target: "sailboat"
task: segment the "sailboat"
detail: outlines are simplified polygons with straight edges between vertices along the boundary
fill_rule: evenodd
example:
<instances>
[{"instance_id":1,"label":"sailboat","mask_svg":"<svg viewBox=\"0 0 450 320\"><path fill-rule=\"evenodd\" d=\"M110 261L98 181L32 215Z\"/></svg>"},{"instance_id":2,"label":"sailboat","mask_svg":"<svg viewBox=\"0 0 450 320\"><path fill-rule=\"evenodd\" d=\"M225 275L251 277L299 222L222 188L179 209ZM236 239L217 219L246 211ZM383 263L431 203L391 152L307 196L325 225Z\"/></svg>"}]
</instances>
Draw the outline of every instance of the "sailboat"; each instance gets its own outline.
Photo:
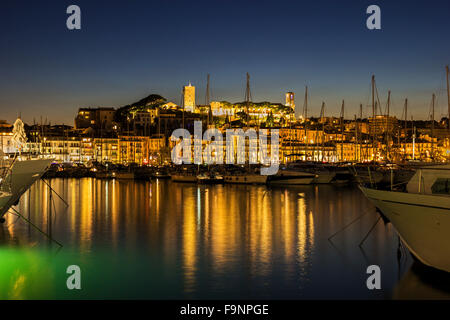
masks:
<instances>
[{"instance_id":1,"label":"sailboat","mask_svg":"<svg viewBox=\"0 0 450 320\"><path fill-rule=\"evenodd\" d=\"M250 159L248 159L249 162L245 172L241 172L233 174L228 174L223 176L224 182L228 183L239 184L266 184L268 180L268 176L259 174L251 170ZM250 117L249 108L251 101L250 80L250 76L248 72L246 75L246 85L245 100L246 112L245 110L246 118L246 127L249 128ZM250 158L250 155L247 156Z\"/></svg>"},{"instance_id":2,"label":"sailboat","mask_svg":"<svg viewBox=\"0 0 450 320\"><path fill-rule=\"evenodd\" d=\"M211 171L209 163L207 167L208 168L207 172L201 173L197 175L197 183L202 184L210 184L223 183L224 180L222 176L216 173ZM211 75L207 74L207 84L206 91L205 104L208 108L207 121L207 129L214 128L215 126L214 125L212 113L210 102L210 76Z\"/></svg>"}]
</instances>

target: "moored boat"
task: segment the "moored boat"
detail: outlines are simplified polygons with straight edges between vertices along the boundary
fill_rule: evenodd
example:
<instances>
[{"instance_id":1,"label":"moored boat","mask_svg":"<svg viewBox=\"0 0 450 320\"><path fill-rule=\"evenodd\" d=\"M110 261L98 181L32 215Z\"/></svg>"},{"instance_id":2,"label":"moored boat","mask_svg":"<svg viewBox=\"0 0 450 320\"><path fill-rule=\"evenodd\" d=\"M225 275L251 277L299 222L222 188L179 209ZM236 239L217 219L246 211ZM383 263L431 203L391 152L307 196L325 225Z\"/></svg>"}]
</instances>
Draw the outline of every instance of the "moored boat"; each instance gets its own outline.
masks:
<instances>
[{"instance_id":1,"label":"moored boat","mask_svg":"<svg viewBox=\"0 0 450 320\"><path fill-rule=\"evenodd\" d=\"M312 184L314 179L317 178L315 174L311 173L291 170L280 170L277 174L269 176L268 179L269 184L274 185L305 185Z\"/></svg>"},{"instance_id":2,"label":"moored boat","mask_svg":"<svg viewBox=\"0 0 450 320\"><path fill-rule=\"evenodd\" d=\"M135 176L134 172L124 171L116 171L118 172L113 172L112 176L116 179L131 180L135 178Z\"/></svg>"},{"instance_id":3,"label":"moored boat","mask_svg":"<svg viewBox=\"0 0 450 320\"><path fill-rule=\"evenodd\" d=\"M0 211L4 210L3 209L8 203L12 196L12 194L8 192L6 192L0 191ZM0 218L1 219L3 219L3 217ZM6 208L9 209L9 208L10 207Z\"/></svg>"},{"instance_id":4,"label":"moored boat","mask_svg":"<svg viewBox=\"0 0 450 320\"><path fill-rule=\"evenodd\" d=\"M268 179L268 175L253 174L249 173L251 174L246 174L226 175L224 177L224 181L225 183L238 184L266 184Z\"/></svg>"},{"instance_id":5,"label":"moored boat","mask_svg":"<svg viewBox=\"0 0 450 320\"><path fill-rule=\"evenodd\" d=\"M196 183L197 181L197 175L185 174L171 174L170 176L172 181L177 182Z\"/></svg>"},{"instance_id":6,"label":"moored boat","mask_svg":"<svg viewBox=\"0 0 450 320\"><path fill-rule=\"evenodd\" d=\"M46 172L52 161L51 159L31 159L29 160L15 159L11 167L10 172L5 179L10 183L10 193L11 195L0 209L0 218L8 211L10 207L17 204L21 196Z\"/></svg>"},{"instance_id":7,"label":"moored boat","mask_svg":"<svg viewBox=\"0 0 450 320\"><path fill-rule=\"evenodd\" d=\"M367 198L389 219L396 229L401 239L413 255L424 264L450 273L450 166L446 165L419 169L408 183L406 192L378 190L361 186L360 188Z\"/></svg>"},{"instance_id":8,"label":"moored boat","mask_svg":"<svg viewBox=\"0 0 450 320\"><path fill-rule=\"evenodd\" d=\"M224 178L222 176L210 173L204 173L206 174L201 174L197 176L197 182L201 184L213 184L222 183L224 182Z\"/></svg>"}]
</instances>

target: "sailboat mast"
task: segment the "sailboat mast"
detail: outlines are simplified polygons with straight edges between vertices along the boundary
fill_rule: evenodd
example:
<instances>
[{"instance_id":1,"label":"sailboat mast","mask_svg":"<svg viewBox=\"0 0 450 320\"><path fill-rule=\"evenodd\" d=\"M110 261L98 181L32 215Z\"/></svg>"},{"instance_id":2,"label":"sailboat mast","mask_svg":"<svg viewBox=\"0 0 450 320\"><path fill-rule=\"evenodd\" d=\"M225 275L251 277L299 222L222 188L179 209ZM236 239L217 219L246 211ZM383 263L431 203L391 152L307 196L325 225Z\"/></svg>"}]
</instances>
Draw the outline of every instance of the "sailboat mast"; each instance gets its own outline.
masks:
<instances>
[{"instance_id":1,"label":"sailboat mast","mask_svg":"<svg viewBox=\"0 0 450 320\"><path fill-rule=\"evenodd\" d=\"M340 122L341 140L341 159L339 160L343 161L344 160L343 149L344 131L344 111L345 104L344 100L342 100L341 113L340 118Z\"/></svg>"},{"instance_id":2,"label":"sailboat mast","mask_svg":"<svg viewBox=\"0 0 450 320\"><path fill-rule=\"evenodd\" d=\"M362 120L363 116L363 109L362 111L363 107L361 103L360 106L360 114L359 123L356 125L358 125L358 129L359 133L361 136L362 138L361 125L359 124L362 124L363 118ZM359 160L357 161L361 161L362 143L361 141L359 148Z\"/></svg>"},{"instance_id":3,"label":"sailboat mast","mask_svg":"<svg viewBox=\"0 0 450 320\"><path fill-rule=\"evenodd\" d=\"M324 148L325 132L325 118L324 114L325 108L325 102L322 102L321 110L321 114L322 130L321 149L322 147L321 156L321 160L323 161Z\"/></svg>"},{"instance_id":4,"label":"sailboat mast","mask_svg":"<svg viewBox=\"0 0 450 320\"><path fill-rule=\"evenodd\" d=\"M375 124L375 77L373 74L371 79L372 97L372 120L373 124ZM369 120L370 135L371 133L372 143L372 148L374 147L375 139L375 133L373 129L374 125L370 126L370 122Z\"/></svg>"},{"instance_id":5,"label":"sailboat mast","mask_svg":"<svg viewBox=\"0 0 450 320\"><path fill-rule=\"evenodd\" d=\"M305 125L305 131L306 149L306 159L304 160L308 160L308 148L309 144L308 140L307 123L308 117L307 119L308 101L308 88L309 87L305 86L305 94L304 107Z\"/></svg>"},{"instance_id":6,"label":"sailboat mast","mask_svg":"<svg viewBox=\"0 0 450 320\"><path fill-rule=\"evenodd\" d=\"M210 74L207 74L207 83L206 90L205 103L208 108L207 123L207 128L209 128L211 119L210 119L212 112L210 104Z\"/></svg>"},{"instance_id":7,"label":"sailboat mast","mask_svg":"<svg viewBox=\"0 0 450 320\"><path fill-rule=\"evenodd\" d=\"M447 89L448 107L448 128L450 132L450 96L449 79L449 67L447 64L446 69L446 75Z\"/></svg>"},{"instance_id":8,"label":"sailboat mast","mask_svg":"<svg viewBox=\"0 0 450 320\"><path fill-rule=\"evenodd\" d=\"M308 114L307 115L308 111L308 88L309 87L305 86L305 106L304 111L305 121L307 120Z\"/></svg>"},{"instance_id":9,"label":"sailboat mast","mask_svg":"<svg viewBox=\"0 0 450 320\"><path fill-rule=\"evenodd\" d=\"M433 92L432 97L432 111L431 128L431 158L434 159L434 122L435 116L434 112L435 108L435 95Z\"/></svg>"},{"instance_id":10,"label":"sailboat mast","mask_svg":"<svg viewBox=\"0 0 450 320\"><path fill-rule=\"evenodd\" d=\"M372 77L371 83L372 89L372 117L375 118L375 77L373 74Z\"/></svg>"},{"instance_id":11,"label":"sailboat mast","mask_svg":"<svg viewBox=\"0 0 450 320\"><path fill-rule=\"evenodd\" d=\"M389 89L388 93L387 108L387 115L389 118L390 112L390 102L391 96L391 92Z\"/></svg>"},{"instance_id":12,"label":"sailboat mast","mask_svg":"<svg viewBox=\"0 0 450 320\"><path fill-rule=\"evenodd\" d=\"M210 104L210 74L207 74L207 82L206 91L205 104L208 105Z\"/></svg>"},{"instance_id":13,"label":"sailboat mast","mask_svg":"<svg viewBox=\"0 0 450 320\"><path fill-rule=\"evenodd\" d=\"M407 133L408 128L407 125L407 120L408 104L408 100L409 99L405 98L404 110L405 114L404 123L404 143L405 141L404 150L404 158L406 158L406 151Z\"/></svg>"},{"instance_id":14,"label":"sailboat mast","mask_svg":"<svg viewBox=\"0 0 450 320\"><path fill-rule=\"evenodd\" d=\"M359 157L358 150L358 122L356 114L354 114L355 132L355 137L354 135L355 140L354 147L355 153L354 153L356 157L355 158L354 160L358 161Z\"/></svg>"},{"instance_id":15,"label":"sailboat mast","mask_svg":"<svg viewBox=\"0 0 450 320\"><path fill-rule=\"evenodd\" d=\"M405 103L404 107L405 111L405 137L406 139L407 129L407 120L408 104L408 100L409 99L405 98Z\"/></svg>"},{"instance_id":16,"label":"sailboat mast","mask_svg":"<svg viewBox=\"0 0 450 320\"><path fill-rule=\"evenodd\" d=\"M389 122L390 108L391 92L392 91L388 90L387 110L386 119L386 143L387 159L391 158L390 157L390 148L389 144L390 140L390 133Z\"/></svg>"}]
</instances>

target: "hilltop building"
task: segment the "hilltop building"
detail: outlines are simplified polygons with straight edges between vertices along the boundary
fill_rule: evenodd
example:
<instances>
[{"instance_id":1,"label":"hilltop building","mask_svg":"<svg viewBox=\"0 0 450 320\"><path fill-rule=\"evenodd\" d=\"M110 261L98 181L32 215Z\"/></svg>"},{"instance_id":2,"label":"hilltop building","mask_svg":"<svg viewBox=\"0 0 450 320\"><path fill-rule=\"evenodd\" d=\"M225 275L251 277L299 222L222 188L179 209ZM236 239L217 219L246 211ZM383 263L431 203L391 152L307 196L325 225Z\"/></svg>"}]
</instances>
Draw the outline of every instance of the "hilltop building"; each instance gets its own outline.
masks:
<instances>
[{"instance_id":1,"label":"hilltop building","mask_svg":"<svg viewBox=\"0 0 450 320\"><path fill-rule=\"evenodd\" d=\"M192 86L190 82L189 85L183 87L183 93L184 105L185 111L192 112L196 111L195 110L196 105L195 104L195 86Z\"/></svg>"},{"instance_id":2,"label":"hilltop building","mask_svg":"<svg viewBox=\"0 0 450 320\"><path fill-rule=\"evenodd\" d=\"M286 106L291 107L294 111L295 109L295 93L293 92L287 92L285 95L286 100L285 105Z\"/></svg>"},{"instance_id":3,"label":"hilltop building","mask_svg":"<svg viewBox=\"0 0 450 320\"><path fill-rule=\"evenodd\" d=\"M75 129L84 129L89 128L106 130L110 130L113 128L114 124L113 125L114 119L115 109L110 107L101 107L97 108L80 108L77 115L75 119Z\"/></svg>"}]
</instances>

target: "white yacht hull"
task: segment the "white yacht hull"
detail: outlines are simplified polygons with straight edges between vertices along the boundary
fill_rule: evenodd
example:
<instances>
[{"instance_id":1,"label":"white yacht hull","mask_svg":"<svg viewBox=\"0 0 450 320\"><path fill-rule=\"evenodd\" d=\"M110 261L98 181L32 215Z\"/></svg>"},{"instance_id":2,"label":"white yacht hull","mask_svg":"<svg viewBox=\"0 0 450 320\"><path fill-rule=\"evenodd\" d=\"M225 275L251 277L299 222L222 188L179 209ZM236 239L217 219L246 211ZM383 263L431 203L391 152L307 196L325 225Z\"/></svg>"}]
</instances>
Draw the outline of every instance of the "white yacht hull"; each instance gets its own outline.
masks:
<instances>
[{"instance_id":1,"label":"white yacht hull","mask_svg":"<svg viewBox=\"0 0 450 320\"><path fill-rule=\"evenodd\" d=\"M0 218L7 212L9 208L17 203L22 195L24 193L34 184L36 180L40 179L46 171L50 165L52 161L51 159L37 159L33 160L18 160L14 162L11 171L10 175L6 179L6 181L10 181L11 185L11 198L7 202L0 210Z\"/></svg>"},{"instance_id":2,"label":"white yacht hull","mask_svg":"<svg viewBox=\"0 0 450 320\"><path fill-rule=\"evenodd\" d=\"M286 171L281 171L277 174L269 177L269 183L272 185L308 185L313 183L314 179L316 179L317 175L311 173L305 172L294 171L284 170Z\"/></svg>"},{"instance_id":3,"label":"white yacht hull","mask_svg":"<svg viewBox=\"0 0 450 320\"><path fill-rule=\"evenodd\" d=\"M2 192L0 192L0 211L7 205L12 196L10 193ZM9 208L8 206L7 210Z\"/></svg>"},{"instance_id":4,"label":"white yacht hull","mask_svg":"<svg viewBox=\"0 0 450 320\"><path fill-rule=\"evenodd\" d=\"M450 197L442 196L385 191L360 187L362 191L366 196L391 222L396 229L399 235L412 254L420 261L424 264L450 273Z\"/></svg>"}]
</instances>

